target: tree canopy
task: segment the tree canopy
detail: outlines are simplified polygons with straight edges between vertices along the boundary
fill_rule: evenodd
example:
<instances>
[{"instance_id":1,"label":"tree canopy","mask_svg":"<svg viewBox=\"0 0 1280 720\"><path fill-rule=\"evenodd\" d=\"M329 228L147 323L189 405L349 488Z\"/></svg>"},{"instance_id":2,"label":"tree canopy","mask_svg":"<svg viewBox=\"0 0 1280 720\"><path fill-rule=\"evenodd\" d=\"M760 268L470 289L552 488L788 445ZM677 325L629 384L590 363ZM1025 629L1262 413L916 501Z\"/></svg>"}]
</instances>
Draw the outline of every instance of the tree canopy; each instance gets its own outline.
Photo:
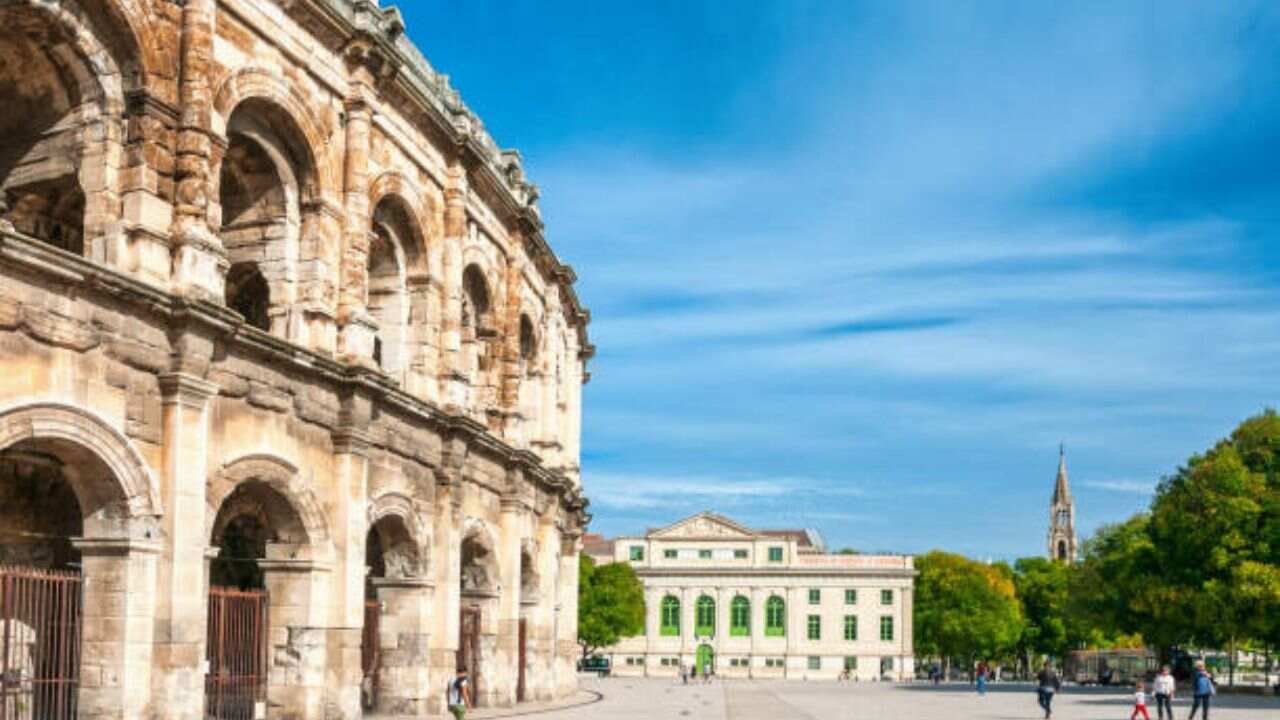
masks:
<instances>
[{"instance_id":1,"label":"tree canopy","mask_svg":"<svg viewBox=\"0 0 1280 720\"><path fill-rule=\"evenodd\" d=\"M914 620L917 652L921 654L968 659L1001 655L1013 649L1022 634L1023 616L1017 600L1012 570L1004 564L987 565L961 556L940 551L933 551L915 560L918 571Z\"/></svg>"},{"instance_id":2,"label":"tree canopy","mask_svg":"<svg viewBox=\"0 0 1280 720\"><path fill-rule=\"evenodd\" d=\"M614 563L597 566L593 560L584 554L580 559L579 581L578 641L585 657L602 648L616 644L623 638L643 634L645 630L645 609L643 588L632 567L626 563Z\"/></svg>"}]
</instances>

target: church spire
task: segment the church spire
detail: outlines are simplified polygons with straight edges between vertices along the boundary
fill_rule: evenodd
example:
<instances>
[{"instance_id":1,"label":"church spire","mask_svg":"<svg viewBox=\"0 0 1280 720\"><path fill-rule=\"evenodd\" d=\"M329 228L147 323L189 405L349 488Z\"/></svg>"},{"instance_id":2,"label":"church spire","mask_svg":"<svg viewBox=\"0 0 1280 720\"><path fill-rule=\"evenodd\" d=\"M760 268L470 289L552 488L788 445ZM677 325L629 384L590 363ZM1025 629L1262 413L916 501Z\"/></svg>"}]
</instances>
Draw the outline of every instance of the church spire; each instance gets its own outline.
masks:
<instances>
[{"instance_id":1,"label":"church spire","mask_svg":"<svg viewBox=\"0 0 1280 720\"><path fill-rule=\"evenodd\" d=\"M1065 445L1060 443L1060 455L1053 499L1053 504L1071 504L1072 502L1066 466L1065 455Z\"/></svg>"},{"instance_id":2,"label":"church spire","mask_svg":"<svg viewBox=\"0 0 1280 720\"><path fill-rule=\"evenodd\" d=\"M1050 558L1061 562L1074 563L1078 556L1078 538L1075 527L1075 507L1071 496L1065 458L1065 446L1060 444L1059 462L1054 492L1050 509L1050 527L1048 537L1048 553Z\"/></svg>"}]
</instances>

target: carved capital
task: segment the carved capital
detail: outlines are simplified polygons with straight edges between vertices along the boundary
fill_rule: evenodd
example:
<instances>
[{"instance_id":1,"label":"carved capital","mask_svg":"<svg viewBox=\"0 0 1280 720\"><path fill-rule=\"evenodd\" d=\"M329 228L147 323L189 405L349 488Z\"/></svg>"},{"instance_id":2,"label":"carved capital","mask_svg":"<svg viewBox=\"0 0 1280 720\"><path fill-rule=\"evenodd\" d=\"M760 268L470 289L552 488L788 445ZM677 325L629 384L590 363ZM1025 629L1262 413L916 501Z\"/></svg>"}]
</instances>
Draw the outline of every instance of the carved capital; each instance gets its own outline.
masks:
<instances>
[{"instance_id":1,"label":"carved capital","mask_svg":"<svg viewBox=\"0 0 1280 720\"><path fill-rule=\"evenodd\" d=\"M372 435L364 429L352 427L341 427L333 430L332 437L335 453L342 454L352 454L367 458L372 442Z\"/></svg>"},{"instance_id":2,"label":"carved capital","mask_svg":"<svg viewBox=\"0 0 1280 720\"><path fill-rule=\"evenodd\" d=\"M162 395L162 403L166 405L178 404L196 410L203 410L206 406L209 399L218 393L220 388L217 384L191 374L179 372L172 372L159 375L158 380Z\"/></svg>"}]
</instances>

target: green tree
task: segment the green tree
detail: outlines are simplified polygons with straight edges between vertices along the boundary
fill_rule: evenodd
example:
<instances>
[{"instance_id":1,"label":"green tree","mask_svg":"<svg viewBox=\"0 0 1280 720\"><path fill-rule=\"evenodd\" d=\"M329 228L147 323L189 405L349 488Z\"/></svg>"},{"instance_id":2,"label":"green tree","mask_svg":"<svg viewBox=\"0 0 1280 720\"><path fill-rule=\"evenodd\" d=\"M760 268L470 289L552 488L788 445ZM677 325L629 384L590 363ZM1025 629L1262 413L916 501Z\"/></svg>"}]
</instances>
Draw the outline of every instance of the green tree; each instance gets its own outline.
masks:
<instances>
[{"instance_id":1,"label":"green tree","mask_svg":"<svg viewBox=\"0 0 1280 720\"><path fill-rule=\"evenodd\" d=\"M1013 651L1022 633L1023 619L1017 599L1012 570L1006 565L985 565L962 556L933 550L915 561L920 574L917 580L914 619L917 652L922 655L940 657L949 665L954 658L970 664L978 658L993 658Z\"/></svg>"},{"instance_id":2,"label":"green tree","mask_svg":"<svg viewBox=\"0 0 1280 720\"><path fill-rule=\"evenodd\" d=\"M1131 647L1145 645L1141 635L1145 629L1160 634L1165 626L1159 620L1172 615L1171 601L1175 600L1162 580L1156 552L1148 532L1150 517L1141 513L1124 522L1104 526L1084 543L1082 561L1069 575L1066 611L1068 639L1072 647L1082 645L1091 648ZM1171 644L1171 638L1164 637L1165 645Z\"/></svg>"},{"instance_id":3,"label":"green tree","mask_svg":"<svg viewBox=\"0 0 1280 720\"><path fill-rule=\"evenodd\" d=\"M1061 658L1069 648L1067 604L1071 565L1038 557L1018 559L1014 566L1014 584L1025 621L1018 645L1018 651L1021 668L1025 672L1036 666L1035 660L1045 656Z\"/></svg>"},{"instance_id":4,"label":"green tree","mask_svg":"<svg viewBox=\"0 0 1280 720\"><path fill-rule=\"evenodd\" d=\"M1210 646L1235 648L1239 641L1251 639L1266 644L1275 644L1280 607L1280 417L1272 410L1245 420L1231 435L1202 455L1193 456L1184 467L1161 483L1152 506L1150 535L1160 557L1161 572L1172 587L1171 599L1181 612L1171 624L1182 640Z\"/></svg>"},{"instance_id":5,"label":"green tree","mask_svg":"<svg viewBox=\"0 0 1280 720\"><path fill-rule=\"evenodd\" d=\"M645 629L645 611L643 587L631 566L626 563L614 563L598 566L585 553L580 559L579 588L578 638L584 658L602 648L614 645L623 638L643 634Z\"/></svg>"}]
</instances>

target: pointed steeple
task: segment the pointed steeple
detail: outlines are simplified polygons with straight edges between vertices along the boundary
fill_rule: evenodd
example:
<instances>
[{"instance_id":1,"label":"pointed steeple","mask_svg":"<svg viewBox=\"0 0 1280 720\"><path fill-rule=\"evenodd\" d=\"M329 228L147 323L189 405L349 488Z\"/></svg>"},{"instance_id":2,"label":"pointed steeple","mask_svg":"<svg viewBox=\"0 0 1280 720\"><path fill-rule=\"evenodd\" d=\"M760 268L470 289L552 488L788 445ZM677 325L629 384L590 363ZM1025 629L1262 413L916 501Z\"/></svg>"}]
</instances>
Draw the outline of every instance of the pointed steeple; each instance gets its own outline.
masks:
<instances>
[{"instance_id":1,"label":"pointed steeple","mask_svg":"<svg viewBox=\"0 0 1280 720\"><path fill-rule=\"evenodd\" d=\"M1072 503L1065 460L1065 446L1060 443L1060 456L1053 498L1053 504L1063 503L1068 504Z\"/></svg>"}]
</instances>

